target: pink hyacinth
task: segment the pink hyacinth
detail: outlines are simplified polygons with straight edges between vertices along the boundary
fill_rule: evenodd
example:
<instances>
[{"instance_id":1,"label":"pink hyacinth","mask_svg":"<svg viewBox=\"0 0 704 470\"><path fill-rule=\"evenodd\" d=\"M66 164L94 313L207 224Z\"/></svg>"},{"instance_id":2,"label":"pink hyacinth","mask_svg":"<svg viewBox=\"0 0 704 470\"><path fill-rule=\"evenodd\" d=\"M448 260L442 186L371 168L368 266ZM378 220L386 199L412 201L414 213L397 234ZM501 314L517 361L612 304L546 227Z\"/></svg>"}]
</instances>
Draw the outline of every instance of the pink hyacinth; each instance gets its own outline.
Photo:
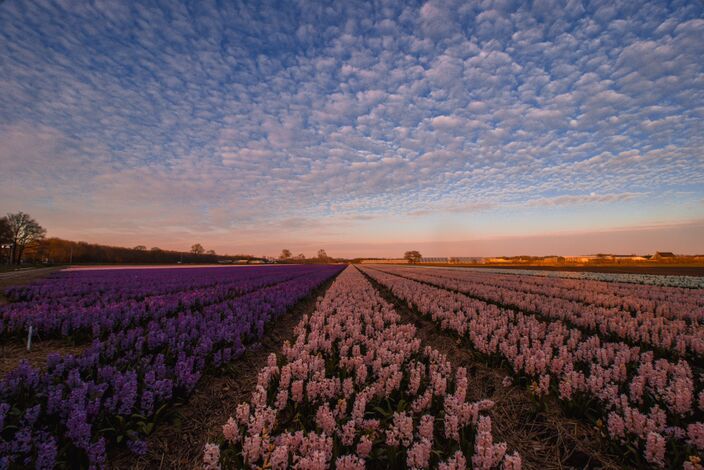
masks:
<instances>
[{"instance_id":1,"label":"pink hyacinth","mask_svg":"<svg viewBox=\"0 0 704 470\"><path fill-rule=\"evenodd\" d=\"M226 424L222 426L222 430L224 438L231 443L234 443L239 440L240 436L239 430L238 426L236 422L233 418L229 418Z\"/></svg>"},{"instance_id":2,"label":"pink hyacinth","mask_svg":"<svg viewBox=\"0 0 704 470\"><path fill-rule=\"evenodd\" d=\"M430 441L426 439L421 439L421 441L414 443L407 453L407 466L412 469L423 469L427 468L429 464L432 445Z\"/></svg>"},{"instance_id":3,"label":"pink hyacinth","mask_svg":"<svg viewBox=\"0 0 704 470\"><path fill-rule=\"evenodd\" d=\"M237 422L242 425L246 425L248 423L250 414L250 407L248 403L244 403L237 405L236 410L236 414L235 414Z\"/></svg>"},{"instance_id":4,"label":"pink hyacinth","mask_svg":"<svg viewBox=\"0 0 704 470\"><path fill-rule=\"evenodd\" d=\"M396 446L400 444L407 448L410 445L413 439L413 422L412 418L404 413L394 413L392 426L386 433L387 437L386 441L387 445Z\"/></svg>"},{"instance_id":5,"label":"pink hyacinth","mask_svg":"<svg viewBox=\"0 0 704 470\"><path fill-rule=\"evenodd\" d=\"M608 430L610 435L614 437L623 438L625 437L625 423L622 417L615 412L611 412L608 417Z\"/></svg>"},{"instance_id":6,"label":"pink hyacinth","mask_svg":"<svg viewBox=\"0 0 704 470\"><path fill-rule=\"evenodd\" d=\"M431 442L433 441L433 429L434 417L430 415L425 415L421 417L420 422L418 428L418 432L421 438L426 439Z\"/></svg>"},{"instance_id":7,"label":"pink hyacinth","mask_svg":"<svg viewBox=\"0 0 704 470\"><path fill-rule=\"evenodd\" d=\"M368 457L372 450L373 442L366 436L362 436L356 448L357 453L360 457L364 458Z\"/></svg>"},{"instance_id":8,"label":"pink hyacinth","mask_svg":"<svg viewBox=\"0 0 704 470\"><path fill-rule=\"evenodd\" d=\"M354 441L356 433L356 424L354 420L350 420L349 422L342 426L342 430L340 438L341 442L344 446L351 446Z\"/></svg>"},{"instance_id":9,"label":"pink hyacinth","mask_svg":"<svg viewBox=\"0 0 704 470\"><path fill-rule=\"evenodd\" d=\"M204 451L203 460L204 470L220 470L220 466L219 462L220 456L220 449L217 444L207 443Z\"/></svg>"},{"instance_id":10,"label":"pink hyacinth","mask_svg":"<svg viewBox=\"0 0 704 470\"><path fill-rule=\"evenodd\" d=\"M340 470L363 470L366 468L364 459L358 457L353 455L346 455L339 457L336 461L335 469Z\"/></svg>"},{"instance_id":11,"label":"pink hyacinth","mask_svg":"<svg viewBox=\"0 0 704 470\"><path fill-rule=\"evenodd\" d=\"M704 451L704 423L700 422L688 425L687 430L687 435L691 444L701 451Z\"/></svg>"},{"instance_id":12,"label":"pink hyacinth","mask_svg":"<svg viewBox=\"0 0 704 470\"><path fill-rule=\"evenodd\" d=\"M327 403L319 407L316 413L316 423L326 434L330 435L334 434L334 432L337 426L336 421Z\"/></svg>"},{"instance_id":13,"label":"pink hyacinth","mask_svg":"<svg viewBox=\"0 0 704 470\"><path fill-rule=\"evenodd\" d=\"M271 470L285 470L288 466L288 457L289 451L287 445L282 445L276 447L271 454L270 460Z\"/></svg>"},{"instance_id":14,"label":"pink hyacinth","mask_svg":"<svg viewBox=\"0 0 704 470\"><path fill-rule=\"evenodd\" d=\"M663 467L665 464L666 443L664 438L659 434L651 431L648 435L646 440L645 457L648 462L659 467Z\"/></svg>"},{"instance_id":15,"label":"pink hyacinth","mask_svg":"<svg viewBox=\"0 0 704 470\"><path fill-rule=\"evenodd\" d=\"M252 463L257 461L262 454L262 439L260 435L256 434L255 435L247 436L244 439L243 445L242 449L245 462Z\"/></svg>"},{"instance_id":16,"label":"pink hyacinth","mask_svg":"<svg viewBox=\"0 0 704 470\"><path fill-rule=\"evenodd\" d=\"M304 385L302 380L295 380L291 385L291 397L295 403L299 403L303 400L304 392Z\"/></svg>"},{"instance_id":17,"label":"pink hyacinth","mask_svg":"<svg viewBox=\"0 0 704 470\"><path fill-rule=\"evenodd\" d=\"M503 458L506 451L506 443L493 445L493 437L491 431L491 418L487 416L482 416L479 421L475 446L475 452L472 458L472 465L474 469L488 470L499 464Z\"/></svg>"}]
</instances>

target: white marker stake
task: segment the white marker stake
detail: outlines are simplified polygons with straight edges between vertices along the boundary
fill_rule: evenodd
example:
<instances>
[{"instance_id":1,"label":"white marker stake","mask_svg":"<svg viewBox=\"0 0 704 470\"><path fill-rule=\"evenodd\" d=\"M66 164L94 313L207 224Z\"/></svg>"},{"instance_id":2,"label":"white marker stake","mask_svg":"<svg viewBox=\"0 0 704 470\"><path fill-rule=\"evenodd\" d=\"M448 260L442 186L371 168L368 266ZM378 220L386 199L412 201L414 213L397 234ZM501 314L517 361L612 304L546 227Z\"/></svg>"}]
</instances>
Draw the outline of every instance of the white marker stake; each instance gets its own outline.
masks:
<instances>
[{"instance_id":1,"label":"white marker stake","mask_svg":"<svg viewBox=\"0 0 704 470\"><path fill-rule=\"evenodd\" d=\"M27 351L29 352L31 349L31 345L33 329L32 325L29 326L29 327L27 343Z\"/></svg>"}]
</instances>

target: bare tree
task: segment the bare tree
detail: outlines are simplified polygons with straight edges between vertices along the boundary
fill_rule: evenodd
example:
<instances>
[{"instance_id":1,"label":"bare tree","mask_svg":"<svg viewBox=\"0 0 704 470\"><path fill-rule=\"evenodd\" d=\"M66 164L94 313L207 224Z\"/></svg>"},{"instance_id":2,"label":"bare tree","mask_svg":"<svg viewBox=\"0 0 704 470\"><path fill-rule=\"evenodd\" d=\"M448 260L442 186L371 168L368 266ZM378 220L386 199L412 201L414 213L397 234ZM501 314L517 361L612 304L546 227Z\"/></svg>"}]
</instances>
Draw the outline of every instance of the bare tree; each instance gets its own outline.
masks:
<instances>
[{"instance_id":1,"label":"bare tree","mask_svg":"<svg viewBox=\"0 0 704 470\"><path fill-rule=\"evenodd\" d=\"M6 217L2 217L0 220L0 258L4 259L6 249L8 254L7 256L8 262L10 261L9 250L10 245L11 241L11 233L10 229L9 224Z\"/></svg>"},{"instance_id":2,"label":"bare tree","mask_svg":"<svg viewBox=\"0 0 704 470\"><path fill-rule=\"evenodd\" d=\"M302 253L300 253L294 257L294 259L299 260L305 260L305 255Z\"/></svg>"},{"instance_id":3,"label":"bare tree","mask_svg":"<svg viewBox=\"0 0 704 470\"><path fill-rule=\"evenodd\" d=\"M328 261L329 258L325 250L324 249L320 249L317 254L318 259L322 261Z\"/></svg>"},{"instance_id":4,"label":"bare tree","mask_svg":"<svg viewBox=\"0 0 704 470\"><path fill-rule=\"evenodd\" d=\"M200 243L195 243L197 244L192 245L191 250L190 250L192 254L201 255L206 251Z\"/></svg>"},{"instance_id":5,"label":"bare tree","mask_svg":"<svg viewBox=\"0 0 704 470\"><path fill-rule=\"evenodd\" d=\"M11 233L9 223L6 216L5 217L0 218L0 243L9 243L11 240Z\"/></svg>"},{"instance_id":6,"label":"bare tree","mask_svg":"<svg viewBox=\"0 0 704 470\"><path fill-rule=\"evenodd\" d=\"M134 247L133 250L138 251L146 251L146 246L142 245L138 245Z\"/></svg>"},{"instance_id":7,"label":"bare tree","mask_svg":"<svg viewBox=\"0 0 704 470\"><path fill-rule=\"evenodd\" d=\"M410 264L415 264L421 261L422 256L418 251L414 250L413 251L409 251L405 252L404 257L404 259L408 260Z\"/></svg>"},{"instance_id":8,"label":"bare tree","mask_svg":"<svg viewBox=\"0 0 704 470\"><path fill-rule=\"evenodd\" d=\"M280 259L285 260L290 259L292 255L290 250L288 249L283 249L279 257Z\"/></svg>"},{"instance_id":9,"label":"bare tree","mask_svg":"<svg viewBox=\"0 0 704 470\"><path fill-rule=\"evenodd\" d=\"M12 264L19 264L22 258L23 252L27 246L36 242L44 237L47 230L40 226L32 217L22 211L15 214L7 214L6 219L10 234L11 251L10 260Z\"/></svg>"}]
</instances>

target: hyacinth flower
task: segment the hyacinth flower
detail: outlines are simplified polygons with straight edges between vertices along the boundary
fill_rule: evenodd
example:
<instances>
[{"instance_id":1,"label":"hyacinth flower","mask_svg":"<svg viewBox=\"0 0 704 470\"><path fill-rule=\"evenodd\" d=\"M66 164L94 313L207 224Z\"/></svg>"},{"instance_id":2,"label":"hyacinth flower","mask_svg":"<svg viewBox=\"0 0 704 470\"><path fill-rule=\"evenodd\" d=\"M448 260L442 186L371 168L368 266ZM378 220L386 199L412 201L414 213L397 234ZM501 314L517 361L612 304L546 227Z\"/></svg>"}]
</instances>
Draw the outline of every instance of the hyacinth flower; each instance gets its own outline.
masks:
<instances>
[{"instance_id":1,"label":"hyacinth flower","mask_svg":"<svg viewBox=\"0 0 704 470\"><path fill-rule=\"evenodd\" d=\"M82 272L62 272L29 286L15 288L8 291L8 296L18 301L0 307L0 335L23 337L30 323L41 339L69 337L76 343L104 337L113 331L133 327L159 317L175 315L178 311L218 304L264 287L277 284L314 271L316 267L278 266L274 267L256 267L249 269L197 268L186 270L169 269L147 270L117 270Z\"/></svg>"},{"instance_id":2,"label":"hyacinth flower","mask_svg":"<svg viewBox=\"0 0 704 470\"><path fill-rule=\"evenodd\" d=\"M408 269L362 267L363 272L389 289L394 295L434 321L443 329L466 339L468 346L482 354L489 360L496 358L508 362L517 376L526 378L535 396L553 393L574 411L579 411L583 403L597 402L599 407L590 411L600 411L609 424L607 429L614 440L632 448L632 442L639 448L640 455L633 455L634 460L644 460L658 465L663 448L666 453L665 460L672 459L667 454L668 445L678 449L674 454L681 458L702 453L688 436L687 427L701 421L703 406L697 401L703 392L702 376L695 373L688 360L682 357L666 358L659 353L619 341L603 340L599 334L590 334L559 319L504 307L462 294L456 290L437 287L425 278L432 276L424 273L407 275ZM409 277L424 278L422 283Z\"/></svg>"},{"instance_id":3,"label":"hyacinth flower","mask_svg":"<svg viewBox=\"0 0 704 470\"><path fill-rule=\"evenodd\" d=\"M524 279L532 276L504 276L500 278L488 276L477 281L478 274L439 270L415 270L407 268L391 268L384 271L428 284L466 294L483 301L552 319L561 320L588 333L596 333L634 344L652 347L681 356L689 356L704 361L704 293L701 300L697 299L696 291L689 289L684 290L688 295L683 295L674 288L659 288L663 290L675 291L644 308L634 307L642 303L634 295L621 292L613 302L603 301L603 296L589 290L562 289L551 286L536 286ZM628 287L632 290L637 290L636 286Z\"/></svg>"},{"instance_id":4,"label":"hyacinth flower","mask_svg":"<svg viewBox=\"0 0 704 470\"><path fill-rule=\"evenodd\" d=\"M189 397L203 373L228 363L264 334L264 325L276 319L323 282L340 271L340 266L316 267L277 269L254 280L243 279L241 289L229 283L226 291L208 291L217 301L202 301L202 293L172 291L173 297L185 296L189 301L180 302L181 307L171 313L153 309L151 317L122 329L115 329L95 340L78 356L53 354L48 357L46 370L41 371L23 363L0 380L0 453L3 464L52 468L47 462L58 459L96 468L104 467L107 446L122 443L138 455L147 452L144 437L174 400ZM182 279L182 271L192 271L192 275L203 276L203 271L195 270L161 270L160 276L168 277L168 271ZM222 274L228 269L210 269ZM9 408L20 412L8 413Z\"/></svg>"},{"instance_id":5,"label":"hyacinth flower","mask_svg":"<svg viewBox=\"0 0 704 470\"><path fill-rule=\"evenodd\" d=\"M294 468L365 468L368 462L383 463L391 467L430 468L444 465L448 468L463 468L473 457L476 428L483 413L494 405L488 400L472 403L466 401L467 390L470 385L464 368L453 369L443 355L429 347L421 348L414 326L400 323L400 317L355 268L349 267L335 281L312 314L297 325L295 343L285 343L281 360L273 353L258 375L256 388L249 402L237 405L232 417L223 425L221 445L207 444L203 459L205 468L269 467L273 469ZM487 469L507 465L511 468L521 468L518 455L505 456L506 444L498 444ZM490 422L482 422L482 439L493 441Z\"/></svg>"}]
</instances>

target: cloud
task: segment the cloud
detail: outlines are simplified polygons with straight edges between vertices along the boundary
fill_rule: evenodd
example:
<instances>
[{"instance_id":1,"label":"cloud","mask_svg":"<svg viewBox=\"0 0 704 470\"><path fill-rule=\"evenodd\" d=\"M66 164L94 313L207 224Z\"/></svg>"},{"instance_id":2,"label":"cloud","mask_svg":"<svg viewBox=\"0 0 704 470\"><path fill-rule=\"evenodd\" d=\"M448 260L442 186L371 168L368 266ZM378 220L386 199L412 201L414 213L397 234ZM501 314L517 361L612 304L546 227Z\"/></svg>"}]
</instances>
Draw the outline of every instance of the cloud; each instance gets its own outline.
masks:
<instances>
[{"instance_id":1,"label":"cloud","mask_svg":"<svg viewBox=\"0 0 704 470\"><path fill-rule=\"evenodd\" d=\"M594 203L609 203L627 201L643 196L643 193L629 193L607 194L598 194L593 193L584 195L563 195L554 197L533 199L527 202L525 206L532 207L550 207Z\"/></svg>"},{"instance_id":2,"label":"cloud","mask_svg":"<svg viewBox=\"0 0 704 470\"><path fill-rule=\"evenodd\" d=\"M6 1L0 8L0 64L0 210L23 210L45 216L50 230L72 236L92 229L101 234L186 238L201 231L221 245L288 236L280 222L306 221L309 237L319 237L320 221L335 220L340 237L372 236L386 217L411 214L415 220L442 216L460 221L466 212L488 220L523 210L543 210L554 224L564 223L551 214L563 206L586 216L599 208L625 216L631 204L644 204L642 213L661 218L680 216L664 210L666 204L702 211L704 164L703 6L641 1L611 5L582 2L429 2L414 4L339 3L326 6L309 3L281 6L257 2L215 6L209 2L130 5L117 2L95 2L69 8L60 2L36 1L29 7Z\"/></svg>"}]
</instances>

